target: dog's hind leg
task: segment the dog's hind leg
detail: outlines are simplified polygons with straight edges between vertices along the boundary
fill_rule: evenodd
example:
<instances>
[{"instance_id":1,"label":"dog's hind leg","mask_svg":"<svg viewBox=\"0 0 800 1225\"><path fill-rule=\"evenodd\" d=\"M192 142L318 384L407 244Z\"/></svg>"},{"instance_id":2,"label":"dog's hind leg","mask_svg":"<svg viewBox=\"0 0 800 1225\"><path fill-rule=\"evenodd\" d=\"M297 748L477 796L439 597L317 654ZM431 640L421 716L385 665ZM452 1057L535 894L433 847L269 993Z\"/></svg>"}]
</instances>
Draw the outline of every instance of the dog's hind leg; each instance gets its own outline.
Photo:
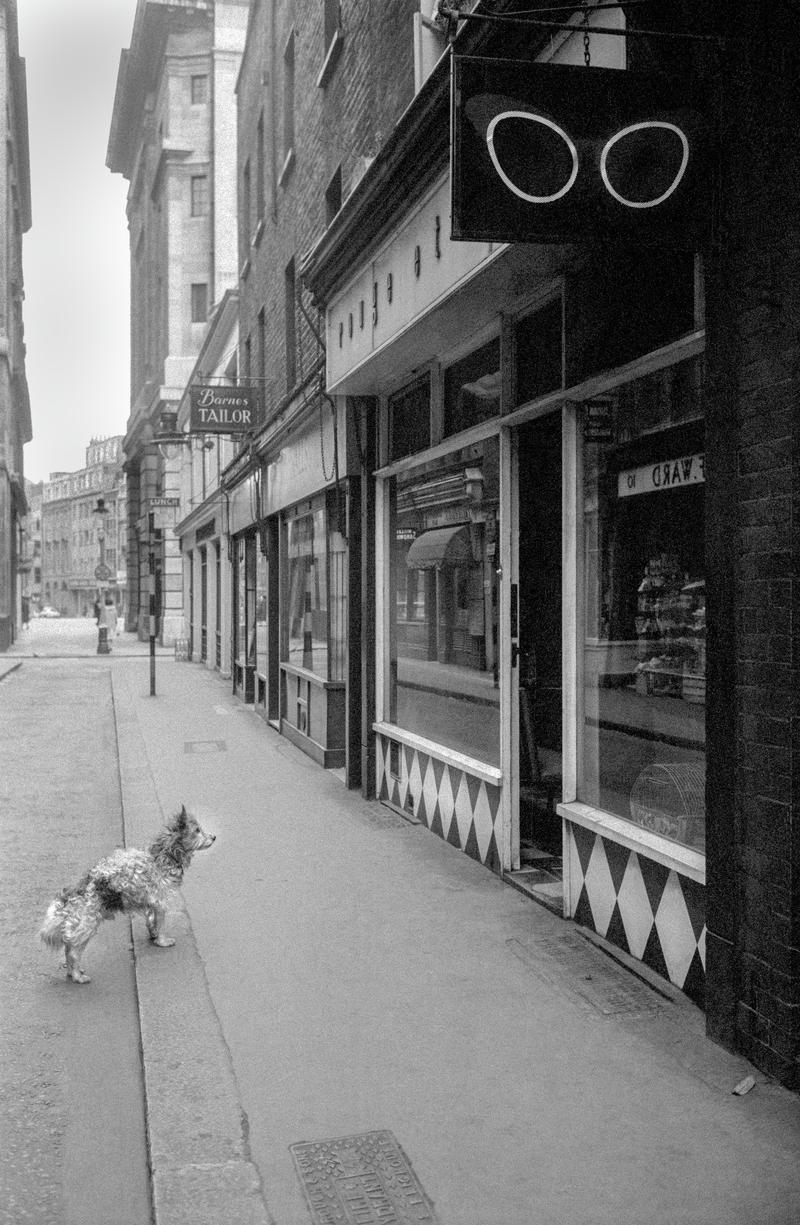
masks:
<instances>
[{"instance_id":1,"label":"dog's hind leg","mask_svg":"<svg viewBox=\"0 0 800 1225\"><path fill-rule=\"evenodd\" d=\"M146 921L149 935L152 942L159 947L171 947L176 943L174 939L164 936L165 910L158 908L149 908L146 913Z\"/></svg>"},{"instance_id":2,"label":"dog's hind leg","mask_svg":"<svg viewBox=\"0 0 800 1225\"><path fill-rule=\"evenodd\" d=\"M102 917L102 914L93 897L77 916L73 916L65 923L62 937L66 954L67 978L79 984L91 982L90 978L82 969L80 963L86 947L96 932Z\"/></svg>"}]
</instances>

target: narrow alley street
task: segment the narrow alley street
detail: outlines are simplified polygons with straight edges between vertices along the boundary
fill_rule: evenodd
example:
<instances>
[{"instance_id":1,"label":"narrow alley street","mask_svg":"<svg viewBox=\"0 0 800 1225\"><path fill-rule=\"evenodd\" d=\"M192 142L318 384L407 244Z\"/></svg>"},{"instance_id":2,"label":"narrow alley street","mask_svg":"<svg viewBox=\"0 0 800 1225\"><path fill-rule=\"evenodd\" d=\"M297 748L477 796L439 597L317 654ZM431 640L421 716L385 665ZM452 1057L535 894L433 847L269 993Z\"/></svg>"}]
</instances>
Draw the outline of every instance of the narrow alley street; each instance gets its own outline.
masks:
<instances>
[{"instance_id":1,"label":"narrow alley street","mask_svg":"<svg viewBox=\"0 0 800 1225\"><path fill-rule=\"evenodd\" d=\"M2 1057L11 1074L2 1112L2 1221L57 1225L267 1225L428 1221L446 1225L792 1225L800 1216L800 1100L705 1038L703 1013L665 984L661 992L607 955L574 924L562 921L423 828L343 787L235 699L219 676L160 653L157 698L149 697L146 645L122 634L108 658L91 658L93 623L62 622L57 629L33 624L0 667L0 733L4 959ZM80 988L66 982L57 955L37 945L36 934L49 898L117 844L143 846L182 802L218 840L192 863L167 924L175 948L154 949L139 918L104 924L84 958L92 983ZM357 1157L368 1149L381 1152L375 1177L360 1174ZM749 1074L755 1086L741 1097L731 1090Z\"/></svg>"}]
</instances>

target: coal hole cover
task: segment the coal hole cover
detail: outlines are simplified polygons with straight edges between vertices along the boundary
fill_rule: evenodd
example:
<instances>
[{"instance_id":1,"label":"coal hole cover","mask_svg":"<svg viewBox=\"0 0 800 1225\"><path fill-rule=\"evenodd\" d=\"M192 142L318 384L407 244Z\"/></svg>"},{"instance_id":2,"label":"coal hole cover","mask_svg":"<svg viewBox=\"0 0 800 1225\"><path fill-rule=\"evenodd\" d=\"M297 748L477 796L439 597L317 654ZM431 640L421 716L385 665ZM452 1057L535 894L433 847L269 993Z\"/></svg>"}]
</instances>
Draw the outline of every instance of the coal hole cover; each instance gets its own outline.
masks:
<instances>
[{"instance_id":1,"label":"coal hole cover","mask_svg":"<svg viewBox=\"0 0 800 1225\"><path fill-rule=\"evenodd\" d=\"M438 1225L432 1205L393 1134L386 1129L331 1140L296 1143L289 1148L315 1225L409 1225L420 1222Z\"/></svg>"},{"instance_id":2,"label":"coal hole cover","mask_svg":"<svg viewBox=\"0 0 800 1225\"><path fill-rule=\"evenodd\" d=\"M225 740L196 740L184 742L184 753L194 754L201 753L213 753L226 751L227 745Z\"/></svg>"}]
</instances>

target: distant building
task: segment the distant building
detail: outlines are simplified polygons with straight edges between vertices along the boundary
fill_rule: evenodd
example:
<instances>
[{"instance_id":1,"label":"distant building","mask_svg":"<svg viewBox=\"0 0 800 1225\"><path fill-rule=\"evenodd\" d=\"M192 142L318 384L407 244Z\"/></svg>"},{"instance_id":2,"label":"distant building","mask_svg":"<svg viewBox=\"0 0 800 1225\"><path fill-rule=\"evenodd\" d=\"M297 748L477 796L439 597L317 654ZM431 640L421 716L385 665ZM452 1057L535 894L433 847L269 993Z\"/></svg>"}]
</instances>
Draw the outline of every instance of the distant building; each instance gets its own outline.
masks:
<instances>
[{"instance_id":1,"label":"distant building","mask_svg":"<svg viewBox=\"0 0 800 1225\"><path fill-rule=\"evenodd\" d=\"M126 479L123 467L122 435L106 438L93 438L86 450L86 467L75 472L55 472L44 485L42 495L41 535L41 602L54 608L63 615L77 617L91 614L96 597L102 591L111 591L122 614L127 607L127 514Z\"/></svg>"},{"instance_id":2,"label":"distant building","mask_svg":"<svg viewBox=\"0 0 800 1225\"><path fill-rule=\"evenodd\" d=\"M160 449L153 441L165 413L176 414L202 345L212 311L237 278L236 189L236 113L234 91L244 41L249 5L245 0L184 0L181 6L138 0L129 50L122 51L106 163L130 182L127 207L131 258L131 407L124 444L130 496L128 527L131 597L127 627L149 635L149 559L153 550L159 637L169 643L185 632L180 542L169 526L151 542L149 516L153 498L180 498L181 446Z\"/></svg>"},{"instance_id":3,"label":"distant building","mask_svg":"<svg viewBox=\"0 0 800 1225\"><path fill-rule=\"evenodd\" d=\"M23 471L23 447L32 437L23 337L22 306L23 301L22 236L31 226L31 211L25 61L19 56L16 0L0 0L0 108L5 128L5 153L0 162L0 233L3 237L0 259L0 652L12 644L20 626L22 608L20 574L22 522L27 510Z\"/></svg>"}]
</instances>

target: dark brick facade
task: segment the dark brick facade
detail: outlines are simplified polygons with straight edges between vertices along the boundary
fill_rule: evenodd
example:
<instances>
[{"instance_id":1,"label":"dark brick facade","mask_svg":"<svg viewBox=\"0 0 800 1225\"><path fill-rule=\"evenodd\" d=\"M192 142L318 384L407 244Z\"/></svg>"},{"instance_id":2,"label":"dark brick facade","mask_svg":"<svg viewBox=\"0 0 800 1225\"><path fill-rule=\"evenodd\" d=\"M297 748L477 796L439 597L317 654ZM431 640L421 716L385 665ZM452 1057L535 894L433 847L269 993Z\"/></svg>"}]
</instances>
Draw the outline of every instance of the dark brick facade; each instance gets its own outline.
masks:
<instances>
[{"instance_id":1,"label":"dark brick facade","mask_svg":"<svg viewBox=\"0 0 800 1225\"><path fill-rule=\"evenodd\" d=\"M800 488L800 158L796 119L800 109L800 58L796 13L789 4L759 5L731 3L726 14L727 43L715 68L720 157L718 191L712 246L706 262L708 337L708 580L709 584L708 867L708 1022L711 1033L790 1085L800 1086L800 816L798 809L800 722L798 531Z\"/></svg>"},{"instance_id":2,"label":"dark brick facade","mask_svg":"<svg viewBox=\"0 0 800 1225\"><path fill-rule=\"evenodd\" d=\"M323 6L314 0L296 0L293 4L277 1L274 10L266 1L254 4L238 89L240 205L246 196L242 181L245 164L250 162L250 220L245 224L240 219L240 337L243 350L250 337L251 376L264 369L267 416L291 391L286 371L285 270L293 257L298 268L304 254L322 236L327 224L325 191L340 166L344 200L380 149L413 94L413 55L412 16L418 6L410 0L343 0L340 9L340 44L332 56L323 85L318 83L325 60ZM294 31L294 164L284 167L284 70L286 45ZM298 309L296 321L296 376L299 384L321 358L321 348L304 314ZM259 120L264 134L264 212L256 202ZM264 311L266 359L260 357L259 312Z\"/></svg>"}]
</instances>

